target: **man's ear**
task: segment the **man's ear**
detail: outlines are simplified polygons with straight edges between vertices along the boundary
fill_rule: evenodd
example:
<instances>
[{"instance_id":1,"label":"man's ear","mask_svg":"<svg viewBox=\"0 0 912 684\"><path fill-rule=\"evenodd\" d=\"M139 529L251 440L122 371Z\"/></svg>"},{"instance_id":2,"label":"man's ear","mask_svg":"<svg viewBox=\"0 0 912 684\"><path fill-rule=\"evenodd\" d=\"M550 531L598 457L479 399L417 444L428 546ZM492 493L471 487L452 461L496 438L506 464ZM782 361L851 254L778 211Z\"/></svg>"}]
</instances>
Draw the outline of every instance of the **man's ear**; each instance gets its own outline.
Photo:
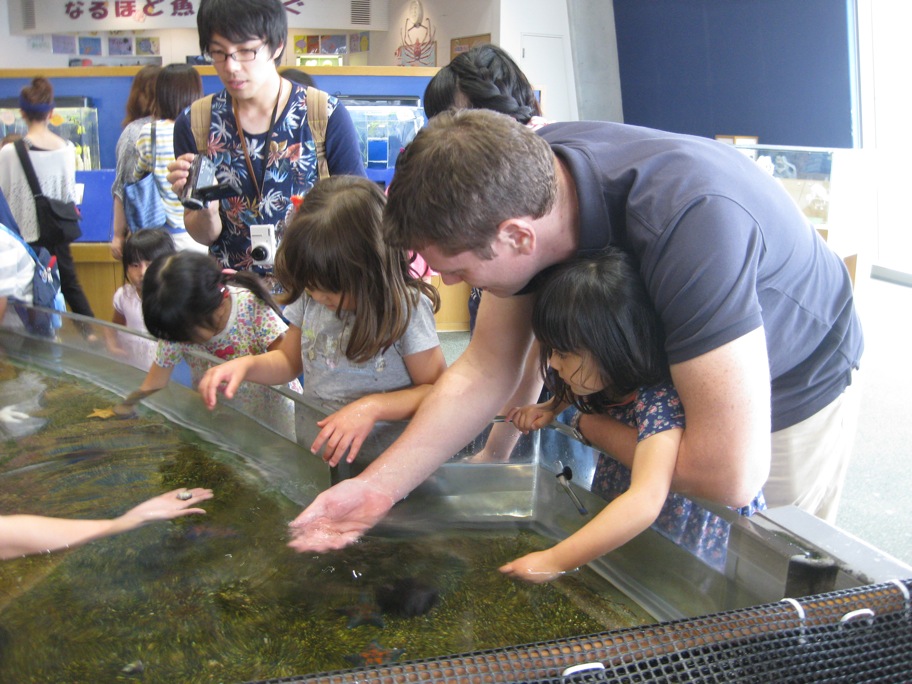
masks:
<instances>
[{"instance_id":1,"label":"man's ear","mask_svg":"<svg viewBox=\"0 0 912 684\"><path fill-rule=\"evenodd\" d=\"M522 255L527 255L534 252L536 241L536 235L535 230L531 222L526 219L514 218L504 220L498 227L498 234L497 241Z\"/></svg>"}]
</instances>

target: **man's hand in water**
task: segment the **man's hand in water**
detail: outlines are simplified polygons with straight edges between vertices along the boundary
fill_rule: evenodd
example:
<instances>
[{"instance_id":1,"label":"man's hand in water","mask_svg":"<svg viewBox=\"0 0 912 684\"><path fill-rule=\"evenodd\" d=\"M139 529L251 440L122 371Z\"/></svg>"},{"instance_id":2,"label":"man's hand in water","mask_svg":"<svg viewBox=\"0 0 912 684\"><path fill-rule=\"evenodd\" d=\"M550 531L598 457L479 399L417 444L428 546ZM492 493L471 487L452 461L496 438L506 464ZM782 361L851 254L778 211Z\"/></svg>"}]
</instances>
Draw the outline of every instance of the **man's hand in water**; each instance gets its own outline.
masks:
<instances>
[{"instance_id":1,"label":"man's hand in water","mask_svg":"<svg viewBox=\"0 0 912 684\"><path fill-rule=\"evenodd\" d=\"M291 540L288 545L297 551L323 552L340 549L355 542L386 515L394 504L393 498L356 477L341 482L320 494L290 525Z\"/></svg>"}]
</instances>

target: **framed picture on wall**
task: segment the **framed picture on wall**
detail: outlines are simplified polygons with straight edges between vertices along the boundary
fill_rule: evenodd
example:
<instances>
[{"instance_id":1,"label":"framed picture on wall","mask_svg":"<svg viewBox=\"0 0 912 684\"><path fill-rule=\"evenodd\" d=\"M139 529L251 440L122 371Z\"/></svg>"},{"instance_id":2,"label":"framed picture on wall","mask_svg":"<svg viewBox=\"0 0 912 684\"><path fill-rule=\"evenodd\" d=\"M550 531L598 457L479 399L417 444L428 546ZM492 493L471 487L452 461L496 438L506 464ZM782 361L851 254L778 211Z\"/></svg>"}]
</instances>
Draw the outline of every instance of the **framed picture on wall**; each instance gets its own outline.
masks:
<instances>
[{"instance_id":1,"label":"framed picture on wall","mask_svg":"<svg viewBox=\"0 0 912 684\"><path fill-rule=\"evenodd\" d=\"M450 61L459 54L467 51L476 45L483 44L491 42L491 33L451 39Z\"/></svg>"}]
</instances>

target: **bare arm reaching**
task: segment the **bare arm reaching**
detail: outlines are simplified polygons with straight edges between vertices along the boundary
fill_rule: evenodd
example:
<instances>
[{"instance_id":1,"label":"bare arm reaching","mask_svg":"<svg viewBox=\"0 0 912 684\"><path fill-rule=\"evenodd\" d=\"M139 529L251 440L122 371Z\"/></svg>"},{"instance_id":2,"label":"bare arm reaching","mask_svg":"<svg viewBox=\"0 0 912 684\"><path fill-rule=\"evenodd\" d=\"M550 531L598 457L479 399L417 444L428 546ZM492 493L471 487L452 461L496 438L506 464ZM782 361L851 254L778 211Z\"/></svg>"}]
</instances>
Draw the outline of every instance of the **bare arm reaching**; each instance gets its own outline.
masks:
<instances>
[{"instance_id":1,"label":"bare arm reaching","mask_svg":"<svg viewBox=\"0 0 912 684\"><path fill-rule=\"evenodd\" d=\"M177 489L154 497L136 506L117 518L96 520L54 518L34 515L14 515L0 516L0 558L5 559L74 547L104 537L135 529L151 522L167 520L183 516L206 513L197 504L213 497L210 489L194 488L190 489Z\"/></svg>"},{"instance_id":2,"label":"bare arm reaching","mask_svg":"<svg viewBox=\"0 0 912 684\"><path fill-rule=\"evenodd\" d=\"M504 404L515 389L532 340L530 325L531 296L502 299L491 296L483 299L475 334L467 349L443 375L425 399L403 435L361 474L322 493L291 525L292 540L289 545L299 551L323 551L343 547L355 541L386 514L394 503L405 496L477 434Z\"/></svg>"}]
</instances>

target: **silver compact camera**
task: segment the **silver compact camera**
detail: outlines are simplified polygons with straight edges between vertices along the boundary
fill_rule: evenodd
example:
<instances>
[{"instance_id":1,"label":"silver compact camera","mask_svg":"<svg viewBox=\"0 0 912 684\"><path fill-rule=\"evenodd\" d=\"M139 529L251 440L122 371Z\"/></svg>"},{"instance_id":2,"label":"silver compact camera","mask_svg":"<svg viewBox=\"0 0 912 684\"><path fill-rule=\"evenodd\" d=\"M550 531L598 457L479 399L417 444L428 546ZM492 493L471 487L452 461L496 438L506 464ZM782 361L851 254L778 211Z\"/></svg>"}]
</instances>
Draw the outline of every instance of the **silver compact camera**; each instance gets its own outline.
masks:
<instances>
[{"instance_id":1,"label":"silver compact camera","mask_svg":"<svg viewBox=\"0 0 912 684\"><path fill-rule=\"evenodd\" d=\"M211 201L241 195L241 189L238 183L232 178L220 181L217 177L217 165L204 155L198 154L194 158L190 168L186 184L181 192L180 199L182 205L186 208L193 210L203 209Z\"/></svg>"},{"instance_id":2,"label":"silver compact camera","mask_svg":"<svg viewBox=\"0 0 912 684\"><path fill-rule=\"evenodd\" d=\"M250 225L251 255L255 265L262 266L273 266L277 247L276 242L275 228L272 224Z\"/></svg>"}]
</instances>

